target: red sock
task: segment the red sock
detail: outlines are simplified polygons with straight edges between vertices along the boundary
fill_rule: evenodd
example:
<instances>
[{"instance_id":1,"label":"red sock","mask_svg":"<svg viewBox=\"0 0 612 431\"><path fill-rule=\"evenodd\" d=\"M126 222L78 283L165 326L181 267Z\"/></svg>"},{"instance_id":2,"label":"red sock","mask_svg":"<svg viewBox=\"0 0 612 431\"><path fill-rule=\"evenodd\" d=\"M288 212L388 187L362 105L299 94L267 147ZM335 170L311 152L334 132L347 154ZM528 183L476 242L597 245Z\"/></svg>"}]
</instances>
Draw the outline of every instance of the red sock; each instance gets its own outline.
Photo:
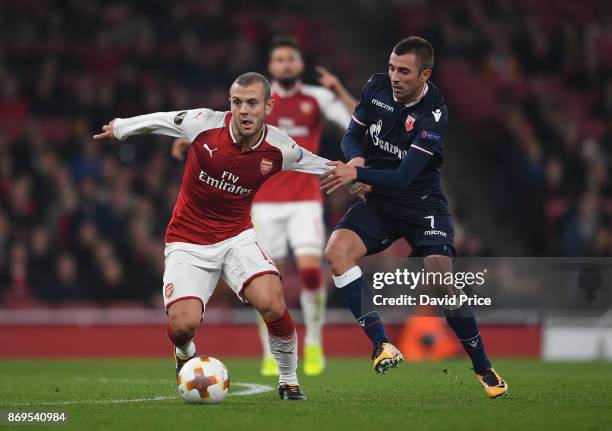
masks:
<instances>
[{"instance_id":1,"label":"red sock","mask_svg":"<svg viewBox=\"0 0 612 431\"><path fill-rule=\"evenodd\" d=\"M295 326L291 316L289 312L287 308L281 318L271 321L265 321L268 331L269 335L280 338L285 338L291 336L295 330Z\"/></svg>"},{"instance_id":2,"label":"red sock","mask_svg":"<svg viewBox=\"0 0 612 431\"><path fill-rule=\"evenodd\" d=\"M322 284L322 274L320 268L313 267L311 268L307 268L300 270L300 277L303 288L310 291L319 289Z\"/></svg>"}]
</instances>

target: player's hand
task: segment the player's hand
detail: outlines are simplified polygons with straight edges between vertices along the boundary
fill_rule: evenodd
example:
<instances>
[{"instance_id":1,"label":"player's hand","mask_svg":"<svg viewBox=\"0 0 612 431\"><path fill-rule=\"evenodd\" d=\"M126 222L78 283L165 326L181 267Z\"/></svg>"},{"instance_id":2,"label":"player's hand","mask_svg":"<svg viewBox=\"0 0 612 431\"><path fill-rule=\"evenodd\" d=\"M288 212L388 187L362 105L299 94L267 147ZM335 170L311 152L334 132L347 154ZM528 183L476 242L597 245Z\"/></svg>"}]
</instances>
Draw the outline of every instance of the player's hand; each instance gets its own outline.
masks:
<instances>
[{"instance_id":1,"label":"player's hand","mask_svg":"<svg viewBox=\"0 0 612 431\"><path fill-rule=\"evenodd\" d=\"M174 140L172 145L171 152L172 157L173 157L179 161L183 161L186 153L191 143L188 139L182 138L178 138Z\"/></svg>"},{"instance_id":2,"label":"player's hand","mask_svg":"<svg viewBox=\"0 0 612 431\"><path fill-rule=\"evenodd\" d=\"M370 185L359 182L352 182L347 185L347 188L350 193L363 201L367 200L366 199L365 195L372 192L372 186Z\"/></svg>"},{"instance_id":3,"label":"player's hand","mask_svg":"<svg viewBox=\"0 0 612 431\"><path fill-rule=\"evenodd\" d=\"M361 157L355 157L346 163L349 166L360 167L364 167L365 165L365 158Z\"/></svg>"},{"instance_id":4,"label":"player's hand","mask_svg":"<svg viewBox=\"0 0 612 431\"><path fill-rule=\"evenodd\" d=\"M335 92L338 87L340 83L339 79L327 69L321 66L316 66L315 69L318 74L318 80L319 84Z\"/></svg>"},{"instance_id":5,"label":"player's hand","mask_svg":"<svg viewBox=\"0 0 612 431\"><path fill-rule=\"evenodd\" d=\"M92 137L95 139L115 139L115 136L113 131L113 127L115 120L114 118L113 120L103 126L102 127L103 132L95 135Z\"/></svg>"},{"instance_id":6,"label":"player's hand","mask_svg":"<svg viewBox=\"0 0 612 431\"><path fill-rule=\"evenodd\" d=\"M328 194L330 194L339 188L350 183L355 180L357 176L357 172L355 167L350 166L338 161L331 161L326 164L330 166L334 166L336 168L320 176L320 188Z\"/></svg>"}]
</instances>

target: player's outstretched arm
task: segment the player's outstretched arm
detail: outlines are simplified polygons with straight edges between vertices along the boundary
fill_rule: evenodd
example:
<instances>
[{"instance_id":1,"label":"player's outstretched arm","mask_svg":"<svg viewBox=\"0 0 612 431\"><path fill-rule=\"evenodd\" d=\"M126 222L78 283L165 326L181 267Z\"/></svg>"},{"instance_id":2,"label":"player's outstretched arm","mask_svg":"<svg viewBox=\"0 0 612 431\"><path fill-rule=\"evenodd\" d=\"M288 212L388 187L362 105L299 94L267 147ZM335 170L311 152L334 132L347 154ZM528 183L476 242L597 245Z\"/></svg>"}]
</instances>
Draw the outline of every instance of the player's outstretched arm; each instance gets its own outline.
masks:
<instances>
[{"instance_id":1,"label":"player's outstretched arm","mask_svg":"<svg viewBox=\"0 0 612 431\"><path fill-rule=\"evenodd\" d=\"M292 150L289 156L284 161L283 166L283 170L289 170L297 172L307 173L317 175L323 174L334 168L330 164L331 162L327 159L317 155L303 148L296 144L293 144Z\"/></svg>"},{"instance_id":2,"label":"player's outstretched arm","mask_svg":"<svg viewBox=\"0 0 612 431\"><path fill-rule=\"evenodd\" d=\"M329 165L336 166L334 170L329 172L321 177L321 189L329 194L346 184L356 181L375 186L391 188L407 188L411 183L420 173L431 158L431 154L427 154L414 149L410 149L402 161L397 169L389 170L369 169L361 167L353 167L340 162L329 162Z\"/></svg>"},{"instance_id":3,"label":"player's outstretched arm","mask_svg":"<svg viewBox=\"0 0 612 431\"><path fill-rule=\"evenodd\" d=\"M283 143L279 146L283 155L283 163L282 170L287 170L318 175L324 175L335 168L337 164L345 165L340 162L333 162L317 155L300 146L287 135L283 134ZM355 183L349 187L349 192L355 195L360 199L365 200L365 193L371 192L371 187L365 184ZM348 165L364 166L364 158L356 158L350 161ZM351 166L352 170L356 168Z\"/></svg>"},{"instance_id":4,"label":"player's outstretched arm","mask_svg":"<svg viewBox=\"0 0 612 431\"><path fill-rule=\"evenodd\" d=\"M156 134L180 138L186 138L191 141L205 128L207 118L213 111L204 108L200 109L168 112L159 112L126 118L117 118L102 127L103 132L94 136L95 139L115 138L121 140L133 135L144 134Z\"/></svg>"},{"instance_id":5,"label":"player's outstretched arm","mask_svg":"<svg viewBox=\"0 0 612 431\"><path fill-rule=\"evenodd\" d=\"M296 142L283 131L274 127L269 127L267 137L268 142L280 150L282 155L282 162L281 171L292 171L319 175L324 173L333 168L327 164L329 160L319 156L298 145Z\"/></svg>"},{"instance_id":6,"label":"player's outstretched arm","mask_svg":"<svg viewBox=\"0 0 612 431\"><path fill-rule=\"evenodd\" d=\"M339 161L330 161L327 165L336 168L320 176L320 180L321 190L325 191L328 195L341 187L346 185L347 186L355 182L357 177L356 167L344 163Z\"/></svg>"},{"instance_id":7,"label":"player's outstretched arm","mask_svg":"<svg viewBox=\"0 0 612 431\"><path fill-rule=\"evenodd\" d=\"M110 122L102 126L102 132L94 135L93 138L96 139L115 139L115 134L114 136L113 128L115 120L111 120Z\"/></svg>"}]
</instances>

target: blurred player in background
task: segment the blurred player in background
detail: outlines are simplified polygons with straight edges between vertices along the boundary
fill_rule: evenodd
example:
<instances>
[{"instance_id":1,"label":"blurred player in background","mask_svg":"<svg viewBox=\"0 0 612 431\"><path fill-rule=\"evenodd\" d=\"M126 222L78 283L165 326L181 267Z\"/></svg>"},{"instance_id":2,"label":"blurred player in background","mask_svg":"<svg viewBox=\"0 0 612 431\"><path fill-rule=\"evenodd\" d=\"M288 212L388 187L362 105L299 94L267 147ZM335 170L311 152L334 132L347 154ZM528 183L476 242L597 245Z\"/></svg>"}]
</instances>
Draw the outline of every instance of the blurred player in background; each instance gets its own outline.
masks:
<instances>
[{"instance_id":1,"label":"blurred player in background","mask_svg":"<svg viewBox=\"0 0 612 431\"><path fill-rule=\"evenodd\" d=\"M423 257L425 272L447 274L453 271L454 243L454 228L442 187L441 174L443 139L448 120L447 106L440 90L429 81L434 63L434 51L430 43L419 37L409 37L397 43L390 54L387 73L374 74L365 85L359 104L352 117L351 123L342 141L342 149L349 164L333 163L338 167L322 177L322 188L329 193L344 184L357 181L374 186L366 201L354 204L337 225L327 244L326 255L334 275L334 281L359 324L373 343L373 367L378 372L385 372L402 361L402 355L389 341L378 313L373 305L358 262L362 257L381 252L402 236L412 248L412 256ZM470 358L478 380L491 399L507 394L508 386L493 368L487 356L473 312L467 304L459 307L443 306L444 315ZM439 296L457 294L454 286L436 285L433 293ZM361 143L367 131L369 135L365 152Z\"/></svg>"},{"instance_id":2,"label":"blurred player in background","mask_svg":"<svg viewBox=\"0 0 612 431\"><path fill-rule=\"evenodd\" d=\"M325 237L321 191L317 178L311 175L294 172L283 172L264 184L254 198L253 213L253 222L259 238L267 251L282 271L290 247L295 259L301 282L300 300L305 326L304 355L304 371L306 375L318 375L324 370L325 362L322 345L322 327L324 323L326 303L326 291L321 268L321 260ZM273 40L270 50L268 70L272 78L272 97L275 102L272 112L266 118L266 122L284 131L301 146L316 154L319 150L324 120L328 120L345 130L350 121L350 116L356 106L356 101L348 92L337 78L323 67L317 67L321 86L307 85L301 82L304 65L298 43L293 37L279 36ZM265 323L259 319L259 328L263 349L261 371L262 375L278 375L278 368L269 348ZM176 139L172 151L174 157L181 159L188 142Z\"/></svg>"},{"instance_id":3,"label":"blurred player in background","mask_svg":"<svg viewBox=\"0 0 612 431\"><path fill-rule=\"evenodd\" d=\"M276 176L264 185L255 196L253 210L254 225L266 248L277 264L283 265L290 246L295 259L301 282L300 300L305 326L304 351L304 371L306 375L318 375L324 370L325 362L322 346L322 327L324 323L326 304L326 288L321 268L321 260L325 239L325 230L321 192L317 178L311 175L294 172L287 172ZM283 130L301 146L316 154L319 150L324 120L330 121L345 131L357 103L336 77L322 67L317 67L321 86L307 85L301 82L304 65L298 42L290 37L280 36L274 39L270 49L268 70L272 80L272 96L275 101L274 108L267 121ZM266 327L260 322L260 332L264 354L261 373L269 376L279 373L268 347Z\"/></svg>"},{"instance_id":4,"label":"blurred player in background","mask_svg":"<svg viewBox=\"0 0 612 431\"><path fill-rule=\"evenodd\" d=\"M161 112L124 119L116 119L103 126L103 132L93 137L97 139L110 138L124 139L133 135L149 133L186 138L190 142L184 174L176 204L166 232L165 264L163 294L169 321L167 333L175 348L177 378L183 364L197 354L193 338L203 316L206 305L221 276L242 301L252 304L262 316L268 331L269 347L279 367L279 394L281 399L306 400L297 381L298 343L294 324L285 304L278 270L259 243L251 222L251 208L254 195L264 182L280 171L289 170L319 174L331 169L323 159L302 148L277 127L264 125L264 118L272 109L273 101L268 80L258 73L247 73L237 77L230 89L231 112L219 112L206 109L198 109L173 112Z\"/></svg>"}]
</instances>

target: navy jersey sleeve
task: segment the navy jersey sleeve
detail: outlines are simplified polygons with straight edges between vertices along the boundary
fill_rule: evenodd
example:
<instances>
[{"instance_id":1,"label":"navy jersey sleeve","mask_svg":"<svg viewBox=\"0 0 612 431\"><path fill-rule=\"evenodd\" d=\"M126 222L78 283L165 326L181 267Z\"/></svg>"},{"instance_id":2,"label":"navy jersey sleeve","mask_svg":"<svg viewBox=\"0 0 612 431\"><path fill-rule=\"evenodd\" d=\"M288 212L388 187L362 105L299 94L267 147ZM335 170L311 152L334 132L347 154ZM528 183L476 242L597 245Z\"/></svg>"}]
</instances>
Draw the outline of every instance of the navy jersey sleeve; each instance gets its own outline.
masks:
<instances>
[{"instance_id":1,"label":"navy jersey sleeve","mask_svg":"<svg viewBox=\"0 0 612 431\"><path fill-rule=\"evenodd\" d=\"M341 142L341 146L343 153L348 161L356 157L365 157L361 142L365 134L370 123L369 101L371 97L374 76L372 76L364 86L360 99L351 118L350 123Z\"/></svg>"},{"instance_id":2,"label":"navy jersey sleeve","mask_svg":"<svg viewBox=\"0 0 612 431\"><path fill-rule=\"evenodd\" d=\"M443 107L426 114L417 122L416 129L416 136L412 143L410 148L397 169L389 170L379 170L363 168L356 168L357 172L357 181L376 186L398 188L403 189L408 188L413 180L419 175L430 159L436 152L440 153L442 148L442 140L448 119L446 107Z\"/></svg>"}]
</instances>

